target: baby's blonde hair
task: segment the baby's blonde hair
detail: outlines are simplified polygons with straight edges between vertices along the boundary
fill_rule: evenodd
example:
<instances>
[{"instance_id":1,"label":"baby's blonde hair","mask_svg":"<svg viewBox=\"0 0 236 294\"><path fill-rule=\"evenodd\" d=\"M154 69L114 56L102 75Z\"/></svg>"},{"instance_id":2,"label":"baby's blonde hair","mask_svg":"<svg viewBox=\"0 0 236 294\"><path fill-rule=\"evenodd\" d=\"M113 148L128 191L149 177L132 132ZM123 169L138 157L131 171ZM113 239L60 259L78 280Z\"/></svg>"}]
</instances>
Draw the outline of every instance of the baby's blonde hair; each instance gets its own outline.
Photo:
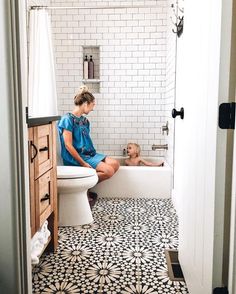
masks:
<instances>
[{"instance_id":1,"label":"baby's blonde hair","mask_svg":"<svg viewBox=\"0 0 236 294\"><path fill-rule=\"evenodd\" d=\"M136 150L136 155L139 156L140 156L141 150L140 145L136 143L128 143L127 146L133 146Z\"/></svg>"}]
</instances>

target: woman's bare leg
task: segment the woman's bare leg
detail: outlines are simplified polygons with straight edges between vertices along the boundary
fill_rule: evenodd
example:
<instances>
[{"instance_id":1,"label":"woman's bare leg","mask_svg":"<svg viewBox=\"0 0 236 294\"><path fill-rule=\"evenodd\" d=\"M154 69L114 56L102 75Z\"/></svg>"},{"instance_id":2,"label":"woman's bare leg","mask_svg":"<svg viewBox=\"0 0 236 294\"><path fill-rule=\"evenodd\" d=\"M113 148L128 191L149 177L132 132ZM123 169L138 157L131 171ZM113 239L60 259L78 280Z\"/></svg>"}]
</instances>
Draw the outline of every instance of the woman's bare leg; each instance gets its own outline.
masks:
<instances>
[{"instance_id":1,"label":"woman's bare leg","mask_svg":"<svg viewBox=\"0 0 236 294\"><path fill-rule=\"evenodd\" d=\"M115 173L118 169L119 169L120 165L118 161L118 160L108 157L106 157L104 161L105 163L113 167Z\"/></svg>"},{"instance_id":2,"label":"woman's bare leg","mask_svg":"<svg viewBox=\"0 0 236 294\"><path fill-rule=\"evenodd\" d=\"M116 171L117 171L119 167L119 163L117 160L107 157L106 157L104 162L100 162L97 166L96 169L99 180L98 182L104 181L104 180L108 179L113 176Z\"/></svg>"},{"instance_id":3,"label":"woman's bare leg","mask_svg":"<svg viewBox=\"0 0 236 294\"><path fill-rule=\"evenodd\" d=\"M100 162L97 166L96 169L99 180L97 181L100 182L109 178L113 176L114 172L114 171L113 167L109 165L104 162Z\"/></svg>"}]
</instances>

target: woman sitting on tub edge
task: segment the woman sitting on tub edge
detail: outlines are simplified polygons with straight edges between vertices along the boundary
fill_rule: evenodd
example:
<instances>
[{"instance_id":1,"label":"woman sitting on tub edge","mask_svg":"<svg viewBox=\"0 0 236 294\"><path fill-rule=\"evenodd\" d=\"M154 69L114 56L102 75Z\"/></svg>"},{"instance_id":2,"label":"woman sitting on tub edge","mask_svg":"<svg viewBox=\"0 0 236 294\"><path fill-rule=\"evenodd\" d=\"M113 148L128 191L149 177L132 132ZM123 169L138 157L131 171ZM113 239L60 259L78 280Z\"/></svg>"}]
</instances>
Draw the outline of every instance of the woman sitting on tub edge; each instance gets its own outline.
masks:
<instances>
[{"instance_id":1,"label":"woman sitting on tub edge","mask_svg":"<svg viewBox=\"0 0 236 294\"><path fill-rule=\"evenodd\" d=\"M125 160L125 164L128 166L137 166L141 165L150 166L164 166L164 162L158 163L148 162L150 161L145 160L141 157L140 156L141 149L139 145L135 143L128 143L127 148L127 153L129 157L129 158Z\"/></svg>"}]
</instances>

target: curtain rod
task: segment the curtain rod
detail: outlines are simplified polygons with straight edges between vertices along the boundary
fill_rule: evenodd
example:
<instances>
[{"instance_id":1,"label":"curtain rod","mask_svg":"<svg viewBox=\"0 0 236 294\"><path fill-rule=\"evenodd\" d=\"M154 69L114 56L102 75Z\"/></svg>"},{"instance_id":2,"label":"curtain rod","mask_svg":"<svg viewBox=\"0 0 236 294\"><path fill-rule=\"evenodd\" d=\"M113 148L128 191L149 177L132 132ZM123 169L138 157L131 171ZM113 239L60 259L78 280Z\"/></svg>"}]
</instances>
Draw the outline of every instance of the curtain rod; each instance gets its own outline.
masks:
<instances>
[{"instance_id":1,"label":"curtain rod","mask_svg":"<svg viewBox=\"0 0 236 294\"><path fill-rule=\"evenodd\" d=\"M58 9L117 9L134 8L157 8L157 6L153 5L134 5L132 6L99 6L95 7L83 6L85 7L79 6L66 7L58 6L60 7L52 6L29 6L29 10L40 9L47 9L51 10Z\"/></svg>"}]
</instances>

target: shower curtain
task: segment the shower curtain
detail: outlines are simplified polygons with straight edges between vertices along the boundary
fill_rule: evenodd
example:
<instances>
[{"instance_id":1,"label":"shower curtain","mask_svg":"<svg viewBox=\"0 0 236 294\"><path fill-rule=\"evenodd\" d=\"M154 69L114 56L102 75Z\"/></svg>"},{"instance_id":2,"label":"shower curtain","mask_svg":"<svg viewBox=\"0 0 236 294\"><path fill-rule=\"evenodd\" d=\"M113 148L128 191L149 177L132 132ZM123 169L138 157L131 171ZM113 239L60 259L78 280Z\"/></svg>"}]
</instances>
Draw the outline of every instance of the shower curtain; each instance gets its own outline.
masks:
<instances>
[{"instance_id":1,"label":"shower curtain","mask_svg":"<svg viewBox=\"0 0 236 294\"><path fill-rule=\"evenodd\" d=\"M45 9L30 10L29 39L29 78L28 82L29 98L29 117L41 117L57 115L58 114L57 107L57 102L56 83L54 65L54 60L52 42L51 26L49 16Z\"/></svg>"}]
</instances>

